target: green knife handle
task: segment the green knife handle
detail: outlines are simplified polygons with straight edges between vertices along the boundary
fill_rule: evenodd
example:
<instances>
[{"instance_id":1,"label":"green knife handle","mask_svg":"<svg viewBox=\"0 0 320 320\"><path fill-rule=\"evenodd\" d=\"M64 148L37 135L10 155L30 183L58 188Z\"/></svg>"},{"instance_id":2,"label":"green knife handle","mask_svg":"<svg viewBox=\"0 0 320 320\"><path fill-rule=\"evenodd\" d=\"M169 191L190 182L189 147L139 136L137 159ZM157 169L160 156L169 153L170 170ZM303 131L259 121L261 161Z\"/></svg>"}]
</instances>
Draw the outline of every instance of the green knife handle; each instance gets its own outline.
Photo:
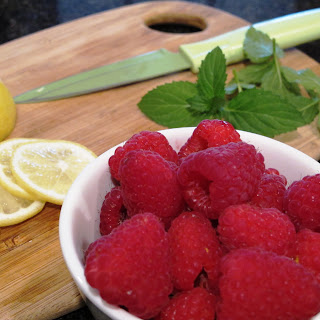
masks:
<instances>
[{"instance_id":1,"label":"green knife handle","mask_svg":"<svg viewBox=\"0 0 320 320\"><path fill-rule=\"evenodd\" d=\"M315 40L320 38L320 8L318 8L292 14L258 23L251 25L255 28L267 34L272 38L274 38L279 46L283 49L292 47ZM235 63L244 60L243 43L246 33L250 26L246 26L212 38L194 43L181 45L180 50L190 61L192 65L191 70L194 72L198 72L200 65L206 54L216 47L219 46L225 54L227 64Z\"/></svg>"}]
</instances>

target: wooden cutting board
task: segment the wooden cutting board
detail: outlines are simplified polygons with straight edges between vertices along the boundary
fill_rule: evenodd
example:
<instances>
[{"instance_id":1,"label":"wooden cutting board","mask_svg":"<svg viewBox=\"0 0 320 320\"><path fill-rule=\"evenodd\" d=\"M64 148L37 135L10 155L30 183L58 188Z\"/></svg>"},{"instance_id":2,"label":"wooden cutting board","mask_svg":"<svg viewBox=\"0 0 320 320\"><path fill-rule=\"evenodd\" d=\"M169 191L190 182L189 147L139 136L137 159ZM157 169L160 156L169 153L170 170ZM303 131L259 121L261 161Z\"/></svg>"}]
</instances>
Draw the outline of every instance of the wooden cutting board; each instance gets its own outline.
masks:
<instances>
[{"instance_id":1,"label":"wooden cutting board","mask_svg":"<svg viewBox=\"0 0 320 320\"><path fill-rule=\"evenodd\" d=\"M137 4L100 13L57 26L19 39L0 46L0 76L14 96L27 90L75 73L163 47L176 52L180 44L202 40L248 24L246 21L222 11L202 5L187 2L169 1L156 1ZM42 212L35 217L16 226L0 228L0 318L5 320L52 319L72 311L82 306L83 302L62 258L58 235L58 229L60 206L47 204ZM72 140L85 145L98 155L141 130L158 130L163 128L145 117L137 108L137 104L146 92L158 85L175 80L184 80L195 81L197 76L187 71L157 79L80 97L45 103L17 105L18 117L16 127L10 137L22 137ZM277 138L299 149L317 159L320 157L320 136L315 126L311 125ZM320 68L318 63L301 52L292 49L287 51L282 63L295 69L310 68L319 75ZM148 25L159 22L177 22L190 24L202 28L204 31L188 34L173 34L152 30ZM242 68L241 64L231 67ZM230 66L227 71L231 77Z\"/></svg>"}]
</instances>

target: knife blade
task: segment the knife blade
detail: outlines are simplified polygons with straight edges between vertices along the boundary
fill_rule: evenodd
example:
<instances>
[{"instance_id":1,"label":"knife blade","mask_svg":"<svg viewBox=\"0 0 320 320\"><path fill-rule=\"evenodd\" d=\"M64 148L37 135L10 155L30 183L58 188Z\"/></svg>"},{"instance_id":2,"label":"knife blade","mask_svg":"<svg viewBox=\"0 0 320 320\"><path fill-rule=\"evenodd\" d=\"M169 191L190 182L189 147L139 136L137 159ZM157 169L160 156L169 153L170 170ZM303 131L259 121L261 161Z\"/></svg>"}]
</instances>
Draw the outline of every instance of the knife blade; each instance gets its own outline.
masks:
<instances>
[{"instance_id":1,"label":"knife blade","mask_svg":"<svg viewBox=\"0 0 320 320\"><path fill-rule=\"evenodd\" d=\"M250 25L236 29L212 38L193 43L183 44L179 47L179 51L175 53L169 51L164 48L86 71L61 79L28 91L14 97L14 101L18 104L25 103L32 103L62 99L91 93L150 79L161 76L190 69L192 72L197 73L201 64L207 53L218 46L221 48L226 58L227 64L239 62L245 59L243 48L243 43L246 33ZM296 46L305 43L316 40L320 38L320 8L300 12L261 22L251 25L255 28L269 35L269 37L274 38L279 46L284 49Z\"/></svg>"}]
</instances>

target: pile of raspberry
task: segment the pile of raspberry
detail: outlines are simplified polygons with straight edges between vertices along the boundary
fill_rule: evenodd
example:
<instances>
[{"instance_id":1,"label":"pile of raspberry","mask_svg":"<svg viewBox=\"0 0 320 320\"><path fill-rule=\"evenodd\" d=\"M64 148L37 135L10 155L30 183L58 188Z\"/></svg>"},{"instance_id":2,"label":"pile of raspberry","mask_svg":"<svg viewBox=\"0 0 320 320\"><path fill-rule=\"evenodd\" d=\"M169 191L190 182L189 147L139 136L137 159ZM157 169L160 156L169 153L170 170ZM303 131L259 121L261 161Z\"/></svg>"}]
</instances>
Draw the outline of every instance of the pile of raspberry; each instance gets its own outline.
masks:
<instances>
[{"instance_id":1,"label":"pile of raspberry","mask_svg":"<svg viewBox=\"0 0 320 320\"><path fill-rule=\"evenodd\" d=\"M119 306L141 319L168 320L255 320L310 319L320 311L320 174L305 177L288 186L286 178L274 168L266 168L263 155L252 145L242 141L239 134L230 123L219 120L204 120L195 129L192 135L178 152L172 148L164 135L158 132L144 131L134 135L122 146L118 148L109 160L110 171L115 183L114 188L106 194L100 213L100 227L101 237L92 243L85 253L85 275L89 284L98 291L106 302Z\"/></svg>"}]
</instances>

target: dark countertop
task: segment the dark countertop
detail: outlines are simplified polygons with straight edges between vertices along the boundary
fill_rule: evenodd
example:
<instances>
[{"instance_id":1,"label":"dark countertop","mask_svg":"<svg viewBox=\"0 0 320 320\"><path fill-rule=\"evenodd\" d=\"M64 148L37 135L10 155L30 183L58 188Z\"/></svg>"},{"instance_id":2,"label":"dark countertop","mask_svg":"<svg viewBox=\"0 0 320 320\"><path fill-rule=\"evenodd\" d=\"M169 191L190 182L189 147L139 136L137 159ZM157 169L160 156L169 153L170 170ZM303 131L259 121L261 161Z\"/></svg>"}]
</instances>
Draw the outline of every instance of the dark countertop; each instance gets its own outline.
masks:
<instances>
[{"instance_id":1,"label":"dark countertop","mask_svg":"<svg viewBox=\"0 0 320 320\"><path fill-rule=\"evenodd\" d=\"M88 15L110 9L144 1L140 0L36 0L4 0L0 2L0 44L43 29ZM241 17L252 23L274 18L279 16L310 9L320 7L319 0L249 0L244 1L234 0L194 0L193 2L209 5L226 11ZM311 43L299 46L298 48L316 60L320 62L320 40Z\"/></svg>"},{"instance_id":2,"label":"dark countertop","mask_svg":"<svg viewBox=\"0 0 320 320\"><path fill-rule=\"evenodd\" d=\"M0 4L0 44L49 27L95 13L110 9L144 1L138 0L44 0L3 0ZM310 9L320 7L319 0L248 0L244 1L234 0L195 0L194 2L205 4L221 9L241 17L252 23L274 18L279 16ZM307 44L297 47L320 63L320 40L318 40ZM76 311L55 320L94 320L87 307L85 307Z\"/></svg>"}]
</instances>

